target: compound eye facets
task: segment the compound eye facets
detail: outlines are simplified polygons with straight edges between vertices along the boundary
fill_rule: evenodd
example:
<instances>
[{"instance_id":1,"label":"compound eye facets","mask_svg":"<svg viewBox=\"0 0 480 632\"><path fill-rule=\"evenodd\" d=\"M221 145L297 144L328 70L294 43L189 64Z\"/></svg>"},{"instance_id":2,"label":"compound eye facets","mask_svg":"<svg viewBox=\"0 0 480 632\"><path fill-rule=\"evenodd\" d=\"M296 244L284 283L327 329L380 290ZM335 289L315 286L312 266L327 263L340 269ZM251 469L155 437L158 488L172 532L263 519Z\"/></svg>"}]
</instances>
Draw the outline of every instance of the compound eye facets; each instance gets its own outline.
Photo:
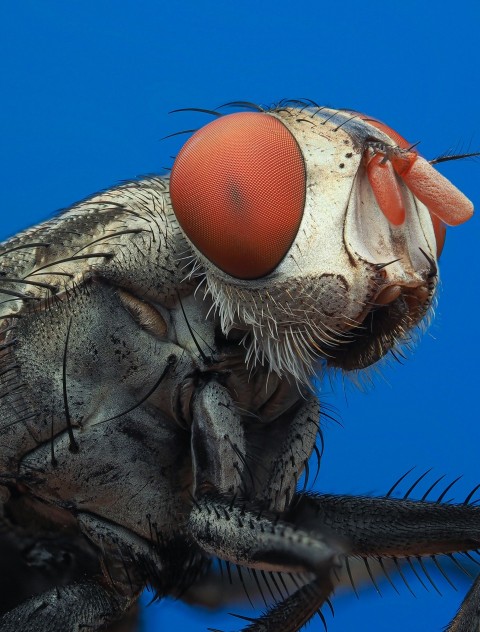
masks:
<instances>
[{"instance_id":1,"label":"compound eye facets","mask_svg":"<svg viewBox=\"0 0 480 632\"><path fill-rule=\"evenodd\" d=\"M242 279L260 278L272 272L284 258L296 236L304 210L306 185L305 167L303 157L297 142L289 130L275 117L265 113L245 112L222 116L199 130L184 145L176 158L171 175L170 189L173 208L182 229L197 249L217 267L231 276Z\"/></svg>"}]
</instances>

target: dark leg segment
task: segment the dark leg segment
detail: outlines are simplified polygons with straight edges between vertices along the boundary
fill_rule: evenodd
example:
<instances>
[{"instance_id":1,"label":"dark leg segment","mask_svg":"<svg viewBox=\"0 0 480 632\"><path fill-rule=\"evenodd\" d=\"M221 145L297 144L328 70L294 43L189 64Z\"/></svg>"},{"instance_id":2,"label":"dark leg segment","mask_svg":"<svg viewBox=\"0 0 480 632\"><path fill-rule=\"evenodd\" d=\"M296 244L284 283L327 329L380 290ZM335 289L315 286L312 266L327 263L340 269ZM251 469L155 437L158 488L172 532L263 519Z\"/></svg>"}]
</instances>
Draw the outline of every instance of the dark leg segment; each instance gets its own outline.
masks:
<instances>
[{"instance_id":1,"label":"dark leg segment","mask_svg":"<svg viewBox=\"0 0 480 632\"><path fill-rule=\"evenodd\" d=\"M328 575L337 555L343 553L340 545L335 543L334 537L329 541L322 537L320 528L314 535L275 519L239 502L231 502L221 497L204 496L195 503L188 522L188 530L190 534L203 551L218 558L237 564L268 571L301 572L310 571L321 577Z\"/></svg>"},{"instance_id":2,"label":"dark leg segment","mask_svg":"<svg viewBox=\"0 0 480 632\"><path fill-rule=\"evenodd\" d=\"M321 608L333 590L333 585L329 575L322 578L318 578L302 587L293 594L246 627L242 632L296 632L302 628Z\"/></svg>"},{"instance_id":3,"label":"dark leg segment","mask_svg":"<svg viewBox=\"0 0 480 632\"><path fill-rule=\"evenodd\" d=\"M317 435L319 430L320 408L318 400L312 397L304 402L289 423L282 441L279 440L278 424L272 423L270 427L272 435L271 439L266 431L265 443L269 446L264 451L262 459L266 469L270 474L267 484L259 489L256 497L260 502L265 501L271 510L279 512L284 511L294 495L298 480L314 448Z\"/></svg>"},{"instance_id":4,"label":"dark leg segment","mask_svg":"<svg viewBox=\"0 0 480 632\"><path fill-rule=\"evenodd\" d=\"M314 535L275 519L270 515L262 515L240 502L229 502L221 497L204 497L195 503L189 522L189 531L197 543L205 552L236 564L267 571L311 572L317 575L315 579L272 608L257 620L253 621L245 630L252 632L296 632L320 609L332 591L331 571L341 550L339 543L332 538L328 543L317 530Z\"/></svg>"},{"instance_id":5,"label":"dark leg segment","mask_svg":"<svg viewBox=\"0 0 480 632\"><path fill-rule=\"evenodd\" d=\"M196 395L193 404L194 421L192 425L192 452L194 480L194 495L196 496L203 487L207 486L220 492L234 494L236 490L243 489L247 492L244 488L251 481L243 479L243 467L242 458L246 452L244 432L241 417L237 412L229 394L225 389L215 382L210 382Z\"/></svg>"},{"instance_id":6,"label":"dark leg segment","mask_svg":"<svg viewBox=\"0 0 480 632\"><path fill-rule=\"evenodd\" d=\"M469 505L438 504L431 502L383 498L323 495L298 495L289 512L284 517L286 521L292 523L305 530L320 530L321 534L329 533L345 539L349 542L349 554L365 557L370 556L387 556L396 557L423 556L467 551L480 547L480 507Z\"/></svg>"},{"instance_id":7,"label":"dark leg segment","mask_svg":"<svg viewBox=\"0 0 480 632\"><path fill-rule=\"evenodd\" d=\"M121 617L131 604L130 600L108 591L103 587L92 582L85 582L51 590L24 603L0 618L0 628L1 632L69 632L84 632L91 630L103 629L109 623L115 621Z\"/></svg>"},{"instance_id":8,"label":"dark leg segment","mask_svg":"<svg viewBox=\"0 0 480 632\"><path fill-rule=\"evenodd\" d=\"M349 554L365 558L372 557L379 558L383 557L400 558L431 556L474 550L480 548L480 507L466 504L458 505L400 499L321 495L316 496L299 495L285 518L307 531L319 530L323 534L327 531L347 539L350 544ZM469 592L446 632L480 632L480 576Z\"/></svg>"},{"instance_id":9,"label":"dark leg segment","mask_svg":"<svg viewBox=\"0 0 480 632\"><path fill-rule=\"evenodd\" d=\"M460 607L458 612L450 624L446 629L445 632L480 632L480 575L476 580Z\"/></svg>"}]
</instances>

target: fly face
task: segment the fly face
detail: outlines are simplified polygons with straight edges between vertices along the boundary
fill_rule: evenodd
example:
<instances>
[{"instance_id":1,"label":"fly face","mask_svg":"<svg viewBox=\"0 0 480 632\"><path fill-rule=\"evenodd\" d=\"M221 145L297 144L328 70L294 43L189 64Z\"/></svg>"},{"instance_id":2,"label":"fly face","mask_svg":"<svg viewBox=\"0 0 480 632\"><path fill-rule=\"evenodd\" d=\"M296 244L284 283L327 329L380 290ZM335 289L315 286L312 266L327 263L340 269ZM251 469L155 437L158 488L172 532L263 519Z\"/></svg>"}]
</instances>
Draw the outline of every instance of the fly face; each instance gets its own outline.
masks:
<instances>
[{"instance_id":1,"label":"fly face","mask_svg":"<svg viewBox=\"0 0 480 632\"><path fill-rule=\"evenodd\" d=\"M422 321L431 305L438 279L436 262L444 240L444 223L457 224L471 216L471 204L398 134L380 122L350 111L288 107L265 112L239 113L221 117L198 131L181 150L172 169L170 190L174 210L203 271L225 334L234 329L246 330L247 359L253 364L267 362L274 372L291 375L305 383L321 364L349 370L370 366L408 336L408 332Z\"/></svg>"}]
</instances>

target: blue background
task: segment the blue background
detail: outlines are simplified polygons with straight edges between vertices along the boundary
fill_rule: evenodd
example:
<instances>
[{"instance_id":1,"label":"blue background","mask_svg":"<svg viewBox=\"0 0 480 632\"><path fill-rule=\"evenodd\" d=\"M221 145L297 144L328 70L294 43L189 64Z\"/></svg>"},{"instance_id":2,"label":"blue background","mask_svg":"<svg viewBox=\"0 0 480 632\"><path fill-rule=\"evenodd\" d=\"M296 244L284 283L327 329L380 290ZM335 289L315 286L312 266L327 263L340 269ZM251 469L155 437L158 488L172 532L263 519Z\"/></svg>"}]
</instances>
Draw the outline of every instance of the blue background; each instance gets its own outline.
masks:
<instances>
[{"instance_id":1,"label":"blue background","mask_svg":"<svg viewBox=\"0 0 480 632\"><path fill-rule=\"evenodd\" d=\"M162 171L183 141L178 138L160 141L164 135L204 123L203 115L167 114L172 109L190 106L214 107L236 98L270 104L283 97L309 97L323 104L360 110L382 119L412 141L421 140L421 152L430 159L448 150L480 149L478 11L477 2L333 2L317 3L205 2L105 1L25 1L0 4L0 237L4 237L99 189L137 175ZM323 401L336 407L344 428L327 421L325 429L327 447L319 483L322 491L383 494L400 475L416 464L418 473L433 466L432 476L465 477L457 486L459 500L479 481L478 452L480 433L477 414L479 333L478 258L479 223L478 218L449 232L441 267L443 281L436 319L413 356L402 365L385 364L370 373L373 385L361 391L341 380L322 386ZM440 630L452 616L468 585L456 576L457 594L441 578L437 581L443 597L411 580L416 600L398 580L400 597L384 582L382 599L368 586L358 600L351 594L334 599L336 618L327 617L330 631ZM239 629L241 623L172 603L149 607L145 629ZM473 161L446 164L440 169L479 206L480 200L480 163ZM324 629L317 618L308 629Z\"/></svg>"}]
</instances>

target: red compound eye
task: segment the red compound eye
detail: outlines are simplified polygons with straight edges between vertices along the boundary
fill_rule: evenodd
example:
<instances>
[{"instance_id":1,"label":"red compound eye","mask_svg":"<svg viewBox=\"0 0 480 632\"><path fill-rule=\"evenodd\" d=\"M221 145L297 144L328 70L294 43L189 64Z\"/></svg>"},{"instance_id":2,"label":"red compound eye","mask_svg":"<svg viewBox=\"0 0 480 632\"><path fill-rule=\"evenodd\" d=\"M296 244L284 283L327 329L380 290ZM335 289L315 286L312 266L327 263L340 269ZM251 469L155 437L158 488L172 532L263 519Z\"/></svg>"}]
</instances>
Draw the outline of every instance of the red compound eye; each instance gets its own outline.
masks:
<instances>
[{"instance_id":1,"label":"red compound eye","mask_svg":"<svg viewBox=\"0 0 480 632\"><path fill-rule=\"evenodd\" d=\"M228 115L217 119L196 132L183 147L176 158L171 174L170 189L173 208L181 227L198 250L224 272L241 279L251 279L265 276L276 268L288 251L298 231L304 208L306 185L304 161L299 147L294 137L279 120L269 114L244 112Z\"/></svg>"}]
</instances>

